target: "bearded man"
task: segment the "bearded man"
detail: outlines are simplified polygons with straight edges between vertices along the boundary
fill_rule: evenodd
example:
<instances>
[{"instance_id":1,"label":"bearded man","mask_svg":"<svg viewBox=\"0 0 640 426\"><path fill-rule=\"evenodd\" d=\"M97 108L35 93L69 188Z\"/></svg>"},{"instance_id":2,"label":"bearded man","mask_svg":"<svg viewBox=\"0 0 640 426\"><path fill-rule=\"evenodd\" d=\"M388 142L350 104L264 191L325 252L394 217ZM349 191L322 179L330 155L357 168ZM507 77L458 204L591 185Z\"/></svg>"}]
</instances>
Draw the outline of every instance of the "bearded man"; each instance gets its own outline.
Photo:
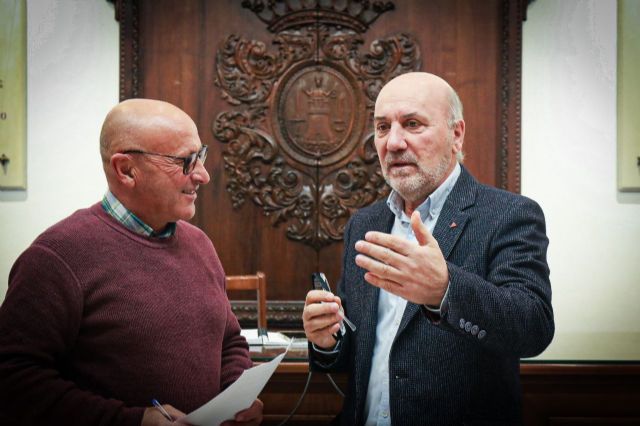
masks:
<instances>
[{"instance_id":1,"label":"bearded man","mask_svg":"<svg viewBox=\"0 0 640 426\"><path fill-rule=\"evenodd\" d=\"M539 355L551 342L554 332L544 215L537 203L525 197L480 184L461 164L465 130L461 101L449 84L438 76L426 73L408 73L395 78L382 88L376 101L374 117L376 147L384 177L393 190L388 198L355 213L345 228L343 270L337 295L315 289L307 294L303 316L304 330L310 343L311 367L324 371L346 371L350 377L343 409L335 422L344 425L488 425L521 423L521 389L519 379L519 358ZM345 330L341 322L345 314L356 326L356 331Z\"/></svg>"}]
</instances>

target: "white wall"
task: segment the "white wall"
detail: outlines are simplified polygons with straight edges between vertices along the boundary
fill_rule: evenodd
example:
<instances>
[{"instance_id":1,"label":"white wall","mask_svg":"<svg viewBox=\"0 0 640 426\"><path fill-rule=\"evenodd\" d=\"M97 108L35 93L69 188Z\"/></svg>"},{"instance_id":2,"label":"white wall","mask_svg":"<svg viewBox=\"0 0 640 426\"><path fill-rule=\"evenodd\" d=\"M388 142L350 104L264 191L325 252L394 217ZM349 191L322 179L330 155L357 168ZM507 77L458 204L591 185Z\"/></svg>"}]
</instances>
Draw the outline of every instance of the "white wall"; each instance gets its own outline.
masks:
<instances>
[{"instance_id":1,"label":"white wall","mask_svg":"<svg viewBox=\"0 0 640 426\"><path fill-rule=\"evenodd\" d=\"M616 187L616 0L536 0L529 7L523 35L523 61L522 192L538 201L545 211L551 243L549 254L557 329L556 338L542 359L640 359L640 252L640 194L619 194ZM70 213L99 199L105 188L98 155L97 144L100 125L108 109L118 101L118 31L112 6L103 0L33 0L28 3L28 43L29 49L28 98L28 193L0 193L0 298L4 295L10 266L18 255L42 230ZM20 202L2 200L24 198Z\"/></svg>"},{"instance_id":2,"label":"white wall","mask_svg":"<svg viewBox=\"0 0 640 426\"><path fill-rule=\"evenodd\" d=\"M114 7L104 0L28 0L27 5L27 34L28 64L27 89L28 93L27 114L28 153L27 158L27 191L0 191L0 300L4 298L10 268L17 257L44 229L78 209L99 200L106 190L106 181L102 172L98 146L100 127L105 115L118 100L118 25L114 18Z\"/></svg>"},{"instance_id":3,"label":"white wall","mask_svg":"<svg viewBox=\"0 0 640 426\"><path fill-rule=\"evenodd\" d=\"M540 202L546 214L550 241L549 258L556 323L556 338L542 358L640 359L640 194L620 194L616 187L616 0L537 0L530 5L523 35L522 172L522 192Z\"/></svg>"}]
</instances>

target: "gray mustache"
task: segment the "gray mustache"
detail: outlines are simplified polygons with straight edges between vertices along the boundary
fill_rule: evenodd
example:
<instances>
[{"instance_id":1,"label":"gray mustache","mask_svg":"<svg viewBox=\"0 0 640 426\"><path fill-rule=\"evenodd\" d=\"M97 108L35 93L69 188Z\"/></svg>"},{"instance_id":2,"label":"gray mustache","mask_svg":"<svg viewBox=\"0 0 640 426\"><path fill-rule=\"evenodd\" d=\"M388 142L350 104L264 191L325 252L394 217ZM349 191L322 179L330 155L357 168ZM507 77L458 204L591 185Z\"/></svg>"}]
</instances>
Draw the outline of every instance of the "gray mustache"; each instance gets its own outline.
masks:
<instances>
[{"instance_id":1,"label":"gray mustache","mask_svg":"<svg viewBox=\"0 0 640 426\"><path fill-rule=\"evenodd\" d=\"M395 153L391 152L386 154L384 161L385 161L385 165L389 166L396 162L417 163L417 158L412 154L407 152L399 153Z\"/></svg>"}]
</instances>

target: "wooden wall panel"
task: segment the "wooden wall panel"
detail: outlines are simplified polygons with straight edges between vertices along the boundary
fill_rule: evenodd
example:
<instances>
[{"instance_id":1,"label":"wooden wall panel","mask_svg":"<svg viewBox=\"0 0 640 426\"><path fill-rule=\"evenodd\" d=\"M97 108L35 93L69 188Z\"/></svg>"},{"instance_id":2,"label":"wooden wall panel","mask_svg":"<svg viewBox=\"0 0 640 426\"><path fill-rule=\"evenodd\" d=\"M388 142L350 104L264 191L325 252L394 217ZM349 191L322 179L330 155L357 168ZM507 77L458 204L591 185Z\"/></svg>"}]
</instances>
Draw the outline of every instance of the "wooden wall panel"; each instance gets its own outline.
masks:
<instances>
[{"instance_id":1,"label":"wooden wall panel","mask_svg":"<svg viewBox=\"0 0 640 426\"><path fill-rule=\"evenodd\" d=\"M301 302L309 287L309 273L320 270L326 273L331 283L336 284L341 270L342 242L315 247L291 240L285 233L288 222L274 227L262 208L248 198L241 207L234 208L227 187L230 178L224 167L225 146L214 135L213 125L221 112L238 111L251 105L232 105L224 99L221 87L216 85L216 55L230 34L262 42L267 53L276 55L279 47L272 43L276 35L250 10L239 0L116 0L116 16L121 26L121 98L144 97L166 100L179 106L192 116L198 126L203 143L210 146L206 167L211 175L211 182L200 190L194 223L205 231L213 241L228 274L243 274L262 270L267 274L270 309L271 325L298 326ZM457 89L464 104L467 133L465 140L466 165L482 182L519 192L520 96L521 30L525 0L397 0L394 10L384 12L360 34L364 43L357 48L360 55L373 54L372 43L403 32L417 44L420 58L419 69L441 75ZM371 110L364 105L357 106L367 129L371 128ZM273 126L257 122L251 124L280 141ZM276 110L270 97L267 114L274 115ZM278 119L268 116L265 122L276 123ZM277 93L280 80L276 79L273 91ZM363 145L368 129L362 136Z\"/></svg>"},{"instance_id":2,"label":"wooden wall panel","mask_svg":"<svg viewBox=\"0 0 640 426\"><path fill-rule=\"evenodd\" d=\"M523 392L524 425L628 425L632 424L640 425L640 364L542 364L528 363L521 365L521 377Z\"/></svg>"},{"instance_id":3,"label":"wooden wall panel","mask_svg":"<svg viewBox=\"0 0 640 426\"><path fill-rule=\"evenodd\" d=\"M523 426L589 426L640 425L640 364L543 364L529 361L520 365L523 396ZM284 363L278 369L260 396L265 403L265 425L276 425L286 417L294 406L307 378L307 364L303 362ZM314 373L308 394L304 399L299 411L288 424L299 425L320 425L325 424L341 410L342 400L323 374ZM338 374L332 376L342 389L346 389L346 376Z\"/></svg>"}]
</instances>

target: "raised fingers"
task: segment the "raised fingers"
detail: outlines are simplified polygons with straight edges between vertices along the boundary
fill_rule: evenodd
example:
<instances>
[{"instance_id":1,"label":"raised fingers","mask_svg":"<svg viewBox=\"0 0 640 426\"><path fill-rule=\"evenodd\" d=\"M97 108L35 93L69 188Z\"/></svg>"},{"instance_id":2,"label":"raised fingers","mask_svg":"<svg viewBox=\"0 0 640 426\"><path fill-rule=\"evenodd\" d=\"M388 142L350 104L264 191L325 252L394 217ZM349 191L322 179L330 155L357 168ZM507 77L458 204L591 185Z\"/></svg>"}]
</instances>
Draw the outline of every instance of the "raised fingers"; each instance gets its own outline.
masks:
<instances>
[{"instance_id":1,"label":"raised fingers","mask_svg":"<svg viewBox=\"0 0 640 426\"><path fill-rule=\"evenodd\" d=\"M385 264L397 267L398 263L401 262L403 256L400 255L391 249L383 246L361 240L355 243L355 247L358 252L366 255L371 258L373 258Z\"/></svg>"},{"instance_id":2,"label":"raised fingers","mask_svg":"<svg viewBox=\"0 0 640 426\"><path fill-rule=\"evenodd\" d=\"M380 278L380 277L370 272L366 272L364 276L365 280L369 283L373 285L396 295L403 296L404 292L404 286L397 282Z\"/></svg>"},{"instance_id":3,"label":"raised fingers","mask_svg":"<svg viewBox=\"0 0 640 426\"><path fill-rule=\"evenodd\" d=\"M402 282L403 276L401 271L391 264L384 263L375 259L362 254L358 254L355 259L355 263L360 267L372 273L378 277L385 280L389 280L397 282Z\"/></svg>"},{"instance_id":4,"label":"raised fingers","mask_svg":"<svg viewBox=\"0 0 640 426\"><path fill-rule=\"evenodd\" d=\"M411 249L412 243L402 238L385 233L374 231L370 231L365 234L365 240L370 243L380 246L388 248L394 252L404 256L408 255Z\"/></svg>"}]
</instances>

